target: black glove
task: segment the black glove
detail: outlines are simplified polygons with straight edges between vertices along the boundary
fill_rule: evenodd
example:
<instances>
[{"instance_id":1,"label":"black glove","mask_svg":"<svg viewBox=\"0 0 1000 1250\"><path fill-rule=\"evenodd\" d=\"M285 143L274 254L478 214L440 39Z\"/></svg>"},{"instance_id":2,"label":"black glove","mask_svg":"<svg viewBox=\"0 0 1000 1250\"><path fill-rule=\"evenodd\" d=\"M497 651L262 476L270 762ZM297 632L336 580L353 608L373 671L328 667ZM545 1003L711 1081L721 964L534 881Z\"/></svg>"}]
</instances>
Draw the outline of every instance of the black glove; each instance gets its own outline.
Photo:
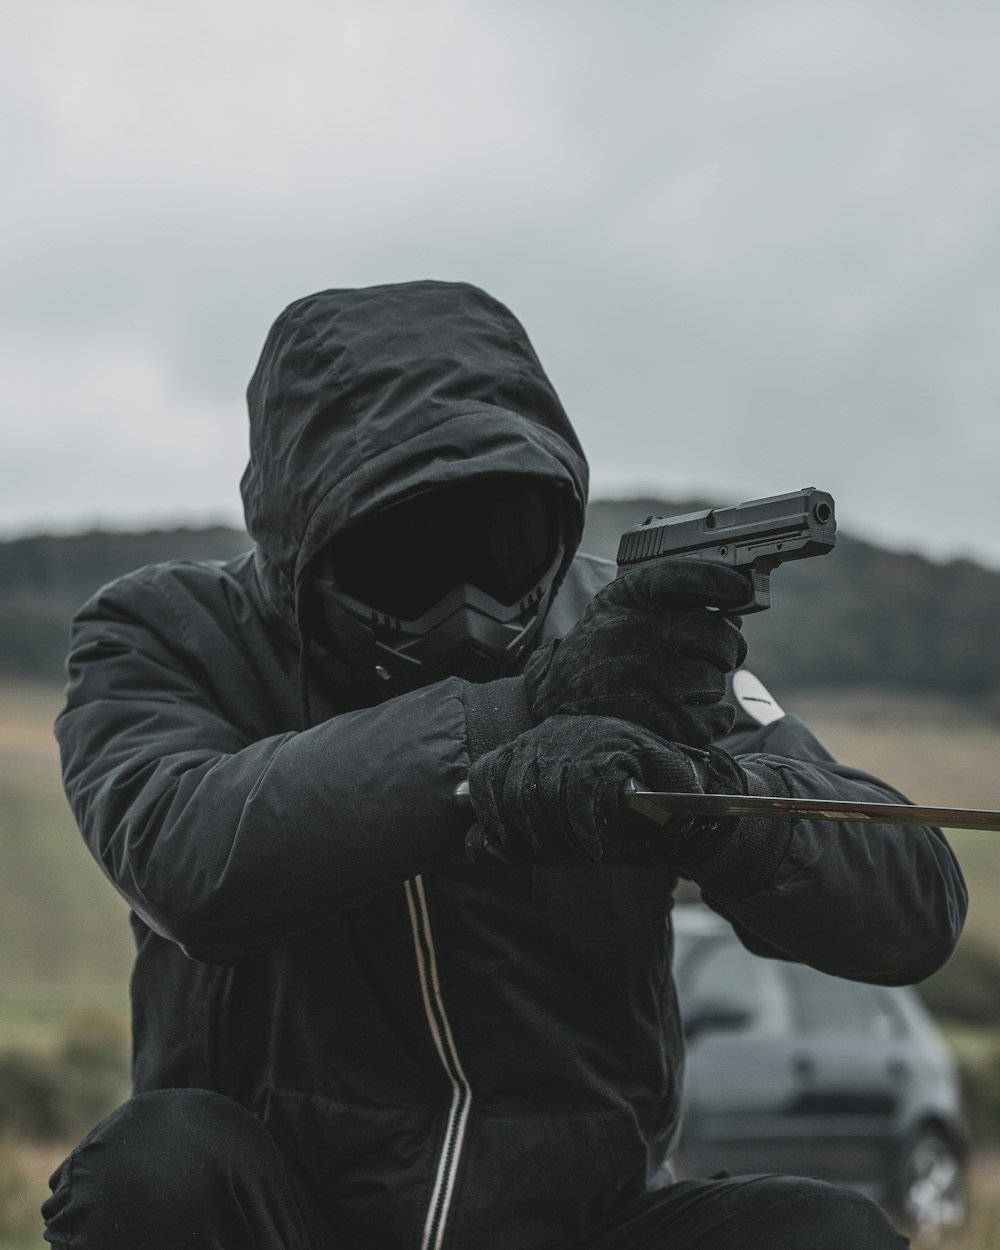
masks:
<instances>
[{"instance_id":1,"label":"black glove","mask_svg":"<svg viewBox=\"0 0 1000 1250\"><path fill-rule=\"evenodd\" d=\"M524 674L528 708L536 723L554 714L607 716L633 722L670 741L703 748L731 729L735 710L723 702L726 674L743 663L747 649L737 621L714 609L734 607L748 598L748 582L741 573L718 563L675 558L653 561L635 568L597 593L578 623L561 641L544 646L529 657Z\"/></svg>"},{"instance_id":2,"label":"black glove","mask_svg":"<svg viewBox=\"0 0 1000 1250\"><path fill-rule=\"evenodd\" d=\"M672 865L681 870L708 859L739 823L738 819L672 821L665 827L625 813L622 788L630 777L648 789L746 793L745 780L737 763L713 747L707 752L664 741L633 724L610 717L555 716L477 759L469 774L470 795L478 820L466 837L466 851L475 862L514 863L526 861L567 864Z\"/></svg>"}]
</instances>

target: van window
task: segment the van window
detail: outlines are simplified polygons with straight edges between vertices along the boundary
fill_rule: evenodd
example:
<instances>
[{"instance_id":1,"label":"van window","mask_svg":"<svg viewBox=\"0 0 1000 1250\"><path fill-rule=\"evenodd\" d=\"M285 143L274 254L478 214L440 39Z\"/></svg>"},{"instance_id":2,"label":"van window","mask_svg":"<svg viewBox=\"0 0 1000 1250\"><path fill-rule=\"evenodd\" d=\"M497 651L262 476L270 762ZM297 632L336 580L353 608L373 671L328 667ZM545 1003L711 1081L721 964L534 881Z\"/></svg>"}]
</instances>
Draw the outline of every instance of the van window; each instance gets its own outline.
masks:
<instances>
[{"instance_id":1,"label":"van window","mask_svg":"<svg viewBox=\"0 0 1000 1250\"><path fill-rule=\"evenodd\" d=\"M814 1033L849 1033L886 1041L896 1038L903 1032L902 1021L884 995L875 987L830 976L804 966L791 964L785 969L793 991L797 1013L804 1031Z\"/></svg>"},{"instance_id":2,"label":"van window","mask_svg":"<svg viewBox=\"0 0 1000 1250\"><path fill-rule=\"evenodd\" d=\"M788 1035L792 1027L793 1010L789 992L775 963L752 955L734 939L721 938L698 944L683 965L679 991L682 1013L691 1019L712 1006L724 1006L747 1013L747 1025L739 1030L741 1038L775 1038Z\"/></svg>"}]
</instances>

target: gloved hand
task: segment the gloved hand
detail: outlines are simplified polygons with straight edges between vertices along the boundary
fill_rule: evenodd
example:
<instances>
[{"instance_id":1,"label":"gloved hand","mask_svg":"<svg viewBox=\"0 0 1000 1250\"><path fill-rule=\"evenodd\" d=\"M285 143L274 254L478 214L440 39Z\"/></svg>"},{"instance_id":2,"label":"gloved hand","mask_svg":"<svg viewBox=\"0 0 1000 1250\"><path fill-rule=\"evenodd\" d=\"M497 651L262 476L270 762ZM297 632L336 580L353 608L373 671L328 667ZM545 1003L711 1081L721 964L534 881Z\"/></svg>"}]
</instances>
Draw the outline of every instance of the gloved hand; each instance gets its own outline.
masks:
<instances>
[{"instance_id":1,"label":"gloved hand","mask_svg":"<svg viewBox=\"0 0 1000 1250\"><path fill-rule=\"evenodd\" d=\"M664 827L625 813L622 788L630 777L648 789L745 793L747 788L741 769L730 756L714 748L706 752L662 740L636 725L606 716L554 716L474 761L469 776L470 795L478 820L466 837L466 851L476 863L546 862L568 864L672 865L680 869L705 861L739 824L739 819L673 821Z\"/></svg>"},{"instance_id":2,"label":"gloved hand","mask_svg":"<svg viewBox=\"0 0 1000 1250\"><path fill-rule=\"evenodd\" d=\"M555 714L607 716L630 721L667 740L702 749L731 729L735 711L723 702L726 674L743 663L747 650L739 622L714 609L732 608L748 598L748 584L743 575L719 563L673 558L640 565L598 592L577 624L561 641L549 644L530 655L523 673L528 709L536 724Z\"/></svg>"}]
</instances>

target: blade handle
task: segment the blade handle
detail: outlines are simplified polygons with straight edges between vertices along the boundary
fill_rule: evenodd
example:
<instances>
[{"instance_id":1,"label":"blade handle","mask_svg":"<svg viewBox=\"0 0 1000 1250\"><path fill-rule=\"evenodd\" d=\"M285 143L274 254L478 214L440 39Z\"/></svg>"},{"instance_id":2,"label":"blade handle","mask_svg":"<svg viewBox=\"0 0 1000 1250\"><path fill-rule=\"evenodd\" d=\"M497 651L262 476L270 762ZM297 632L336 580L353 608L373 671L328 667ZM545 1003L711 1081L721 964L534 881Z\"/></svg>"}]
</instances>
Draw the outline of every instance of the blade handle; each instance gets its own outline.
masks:
<instances>
[{"instance_id":1,"label":"blade handle","mask_svg":"<svg viewBox=\"0 0 1000 1250\"><path fill-rule=\"evenodd\" d=\"M644 801L639 784L632 778L628 778L622 788L622 806L631 813L637 813L663 827L671 822L671 816L654 804ZM452 793L452 800L456 806L462 810L471 810L472 806L468 778L456 785Z\"/></svg>"}]
</instances>

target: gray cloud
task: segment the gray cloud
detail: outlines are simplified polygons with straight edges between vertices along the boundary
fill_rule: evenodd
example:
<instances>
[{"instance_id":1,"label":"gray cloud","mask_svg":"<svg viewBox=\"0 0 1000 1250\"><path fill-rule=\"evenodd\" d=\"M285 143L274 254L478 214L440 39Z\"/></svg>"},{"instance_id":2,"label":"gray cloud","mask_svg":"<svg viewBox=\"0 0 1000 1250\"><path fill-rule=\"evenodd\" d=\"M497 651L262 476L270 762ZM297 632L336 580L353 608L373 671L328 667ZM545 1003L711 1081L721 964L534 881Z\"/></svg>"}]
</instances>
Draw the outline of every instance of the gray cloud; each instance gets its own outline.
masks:
<instances>
[{"instance_id":1,"label":"gray cloud","mask_svg":"<svg viewBox=\"0 0 1000 1250\"><path fill-rule=\"evenodd\" d=\"M168 11L100 0L82 9L63 2L17 6L0 60L3 165L13 173L0 246L0 525L10 532L103 519L234 514L244 445L242 393L269 322L287 301L313 288L433 276L465 278L491 289L520 315L580 428L600 491L636 484L733 498L817 484L836 493L845 524L899 544L1000 560L987 511L997 453L1000 169L993 130L1000 94L993 62L1000 14L988 1L811 0L702 4L442 0L418 7L391 0L270 5L181 0Z\"/></svg>"}]
</instances>

